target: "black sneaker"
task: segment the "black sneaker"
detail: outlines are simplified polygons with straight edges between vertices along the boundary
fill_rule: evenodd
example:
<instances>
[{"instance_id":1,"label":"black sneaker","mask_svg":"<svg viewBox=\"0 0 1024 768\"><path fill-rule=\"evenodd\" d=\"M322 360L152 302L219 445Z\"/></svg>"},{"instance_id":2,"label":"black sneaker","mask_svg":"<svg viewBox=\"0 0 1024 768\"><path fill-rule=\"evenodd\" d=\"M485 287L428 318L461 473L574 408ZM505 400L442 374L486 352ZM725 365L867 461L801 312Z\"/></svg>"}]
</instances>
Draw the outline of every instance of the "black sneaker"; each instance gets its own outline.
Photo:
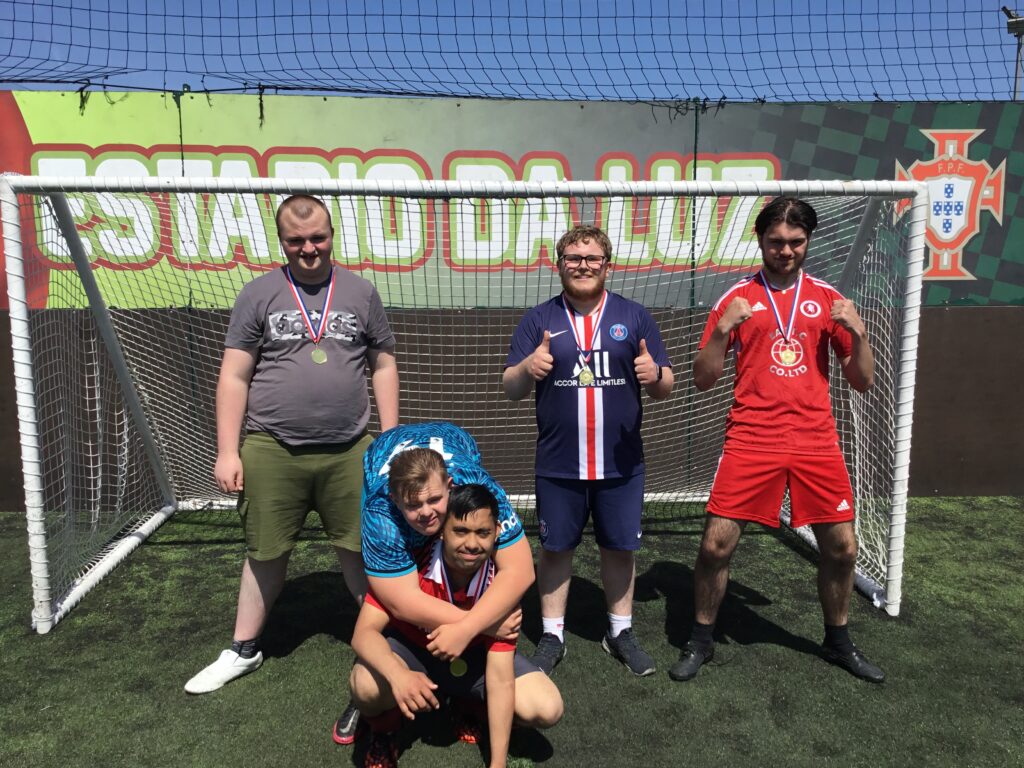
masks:
<instances>
[{"instance_id":1,"label":"black sneaker","mask_svg":"<svg viewBox=\"0 0 1024 768\"><path fill-rule=\"evenodd\" d=\"M829 662L845 669L856 677L874 683L882 683L885 679L885 674L879 667L869 662L859 649L853 647L848 651L842 651L823 644L821 651L824 659Z\"/></svg>"},{"instance_id":2,"label":"black sneaker","mask_svg":"<svg viewBox=\"0 0 1024 768\"><path fill-rule=\"evenodd\" d=\"M335 722L332 732L332 737L335 743L343 745L347 745L352 744L355 740L360 723L360 713L351 702L350 702L342 714Z\"/></svg>"},{"instance_id":3,"label":"black sneaker","mask_svg":"<svg viewBox=\"0 0 1024 768\"><path fill-rule=\"evenodd\" d=\"M566 655L565 643L552 633L543 633L535 649L534 655L529 660L546 674L550 675L553 670Z\"/></svg>"},{"instance_id":4,"label":"black sneaker","mask_svg":"<svg viewBox=\"0 0 1024 768\"><path fill-rule=\"evenodd\" d=\"M605 651L620 661L636 676L647 676L655 673L655 664L652 658L640 646L631 627L621 631L618 636L614 638L607 634L603 637L601 645Z\"/></svg>"},{"instance_id":5,"label":"black sneaker","mask_svg":"<svg viewBox=\"0 0 1024 768\"><path fill-rule=\"evenodd\" d=\"M383 732L373 732L367 749L364 761L364 768L398 768L398 750L392 734Z\"/></svg>"},{"instance_id":6,"label":"black sneaker","mask_svg":"<svg viewBox=\"0 0 1024 768\"><path fill-rule=\"evenodd\" d=\"M678 661L670 667L669 674L670 678L676 681L688 681L695 677L703 664L712 660L714 655L714 645L704 646L689 640L685 646Z\"/></svg>"}]
</instances>

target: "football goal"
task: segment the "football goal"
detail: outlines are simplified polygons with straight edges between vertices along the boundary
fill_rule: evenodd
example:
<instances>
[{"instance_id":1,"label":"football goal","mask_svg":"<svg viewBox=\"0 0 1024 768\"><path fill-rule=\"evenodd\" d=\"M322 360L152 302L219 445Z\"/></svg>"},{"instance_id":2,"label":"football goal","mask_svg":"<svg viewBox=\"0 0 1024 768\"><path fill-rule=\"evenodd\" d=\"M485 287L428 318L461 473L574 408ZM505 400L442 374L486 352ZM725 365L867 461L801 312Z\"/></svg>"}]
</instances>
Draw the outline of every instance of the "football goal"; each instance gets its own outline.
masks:
<instances>
[{"instance_id":1,"label":"football goal","mask_svg":"<svg viewBox=\"0 0 1024 768\"><path fill-rule=\"evenodd\" d=\"M607 288L646 305L660 325L676 372L677 388L667 401L644 401L648 521L689 515L707 497L721 449L732 388L732 366L712 390L698 394L688 375L710 307L726 288L761 265L752 221L769 198L785 194L808 199L820 215L805 269L855 300L870 333L877 360L876 384L866 395L851 391L833 361L831 398L855 493L860 544L857 585L890 614L899 612L927 191L922 184L877 181L693 182L583 182L361 181L300 179L0 177L4 237L36 629L46 633L95 584L169 516L183 510L234 508L211 478L216 449L214 395L227 321L237 293L245 283L283 263L274 228L275 208L286 195L301 192L322 196L333 215L335 263L376 283L398 341L402 423L450 419L467 429L479 442L485 463L530 519L535 428L532 399L512 404L502 395L501 372L512 331L525 310L560 291L553 245L575 223L595 223L607 231L615 248Z\"/></svg>"}]
</instances>

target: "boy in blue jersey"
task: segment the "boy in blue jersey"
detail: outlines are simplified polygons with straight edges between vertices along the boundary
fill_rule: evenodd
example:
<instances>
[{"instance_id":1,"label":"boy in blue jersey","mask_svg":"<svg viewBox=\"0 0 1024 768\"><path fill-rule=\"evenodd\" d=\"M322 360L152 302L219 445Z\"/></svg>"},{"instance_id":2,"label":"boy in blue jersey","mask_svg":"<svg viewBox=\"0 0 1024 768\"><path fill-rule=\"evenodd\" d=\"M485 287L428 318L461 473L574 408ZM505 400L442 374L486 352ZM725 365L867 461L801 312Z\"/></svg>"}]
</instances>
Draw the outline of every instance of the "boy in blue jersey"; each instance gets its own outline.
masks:
<instances>
[{"instance_id":1,"label":"boy in blue jersey","mask_svg":"<svg viewBox=\"0 0 1024 768\"><path fill-rule=\"evenodd\" d=\"M432 631L428 648L436 657L458 657L475 637L485 633L515 640L520 622L518 603L535 578L532 555L520 521L501 486L482 468L478 446L467 432L448 422L398 426L378 436L364 455L364 482L361 526L364 564L371 591L394 618ZM468 612L422 592L416 570L416 554L440 531L447 510L448 496L452 483L460 485L474 483L486 486L498 501L498 532L495 556L496 574L492 585ZM344 744L354 741L358 713L351 705L335 724L334 741ZM432 458L431 454L440 455L441 463Z\"/></svg>"},{"instance_id":2,"label":"boy in blue jersey","mask_svg":"<svg viewBox=\"0 0 1024 768\"><path fill-rule=\"evenodd\" d=\"M644 306L604 289L612 250L607 234L594 226L579 226L566 233L555 246L563 293L528 311L514 333L502 381L508 398L519 401L536 388L537 447L535 473L541 549L538 565L538 586L541 598L543 632L532 660L548 673L565 656L564 623L574 554L589 516L593 516L610 629L602 641L603 648L638 676L654 673L654 661L640 646L631 628L636 549L640 546L645 465L640 430L642 413L641 392L657 400L669 396L673 382L672 367L656 324Z\"/></svg>"}]
</instances>

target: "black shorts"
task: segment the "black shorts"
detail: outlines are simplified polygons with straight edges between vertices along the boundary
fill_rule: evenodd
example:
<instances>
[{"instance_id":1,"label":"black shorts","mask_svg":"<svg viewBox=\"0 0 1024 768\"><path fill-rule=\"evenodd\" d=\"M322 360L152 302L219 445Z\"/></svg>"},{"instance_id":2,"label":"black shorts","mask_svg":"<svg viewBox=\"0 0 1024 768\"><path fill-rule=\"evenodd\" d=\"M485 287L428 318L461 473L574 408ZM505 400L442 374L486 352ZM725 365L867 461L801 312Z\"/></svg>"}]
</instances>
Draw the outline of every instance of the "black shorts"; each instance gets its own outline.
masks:
<instances>
[{"instance_id":1,"label":"black shorts","mask_svg":"<svg viewBox=\"0 0 1024 768\"><path fill-rule=\"evenodd\" d=\"M466 672L459 676L452 674L452 663L434 657L428 650L413 643L399 633L388 630L384 633L393 652L406 663L410 670L421 672L438 686L436 693L452 696L485 700L485 674L487 650L483 644L474 645L467 649L460 658L466 665ZM516 650L514 661L515 678L518 678L527 674L541 670Z\"/></svg>"}]
</instances>

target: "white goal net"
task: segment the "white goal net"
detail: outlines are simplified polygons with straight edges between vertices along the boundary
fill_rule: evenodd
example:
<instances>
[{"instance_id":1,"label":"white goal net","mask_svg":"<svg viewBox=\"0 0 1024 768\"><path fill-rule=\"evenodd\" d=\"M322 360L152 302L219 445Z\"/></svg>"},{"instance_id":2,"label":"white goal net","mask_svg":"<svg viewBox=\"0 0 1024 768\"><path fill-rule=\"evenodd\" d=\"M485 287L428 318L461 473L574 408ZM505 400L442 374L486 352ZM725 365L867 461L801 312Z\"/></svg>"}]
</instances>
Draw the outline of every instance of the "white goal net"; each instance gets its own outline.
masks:
<instances>
[{"instance_id":1,"label":"white goal net","mask_svg":"<svg viewBox=\"0 0 1024 768\"><path fill-rule=\"evenodd\" d=\"M558 183L360 182L265 179L55 179L8 176L0 179L3 221L37 631L45 632L144 537L176 510L234 507L211 479L215 453L214 394L229 312L242 285L282 263L273 216L282 197L302 191L323 197L333 214L335 262L376 283L395 333L401 380L401 422L453 420L477 438L486 464L531 518L535 429L532 399L511 404L502 396L501 372L512 331L524 311L560 291L553 244L574 223L595 223L607 231L615 248L607 288L646 305L660 325L678 382L670 399L645 402L646 520L695 515L708 494L723 440L725 414L731 402L732 368L711 391L698 394L689 381L692 362L711 305L732 284L761 265L752 222L767 200L782 193L806 198L820 214L805 269L855 300L869 330L877 361L875 387L864 395L850 391L834 363L832 400L856 498L860 546L858 585L891 614L898 613L924 235L926 189L914 183L876 182L564 182Z\"/></svg>"}]
</instances>

